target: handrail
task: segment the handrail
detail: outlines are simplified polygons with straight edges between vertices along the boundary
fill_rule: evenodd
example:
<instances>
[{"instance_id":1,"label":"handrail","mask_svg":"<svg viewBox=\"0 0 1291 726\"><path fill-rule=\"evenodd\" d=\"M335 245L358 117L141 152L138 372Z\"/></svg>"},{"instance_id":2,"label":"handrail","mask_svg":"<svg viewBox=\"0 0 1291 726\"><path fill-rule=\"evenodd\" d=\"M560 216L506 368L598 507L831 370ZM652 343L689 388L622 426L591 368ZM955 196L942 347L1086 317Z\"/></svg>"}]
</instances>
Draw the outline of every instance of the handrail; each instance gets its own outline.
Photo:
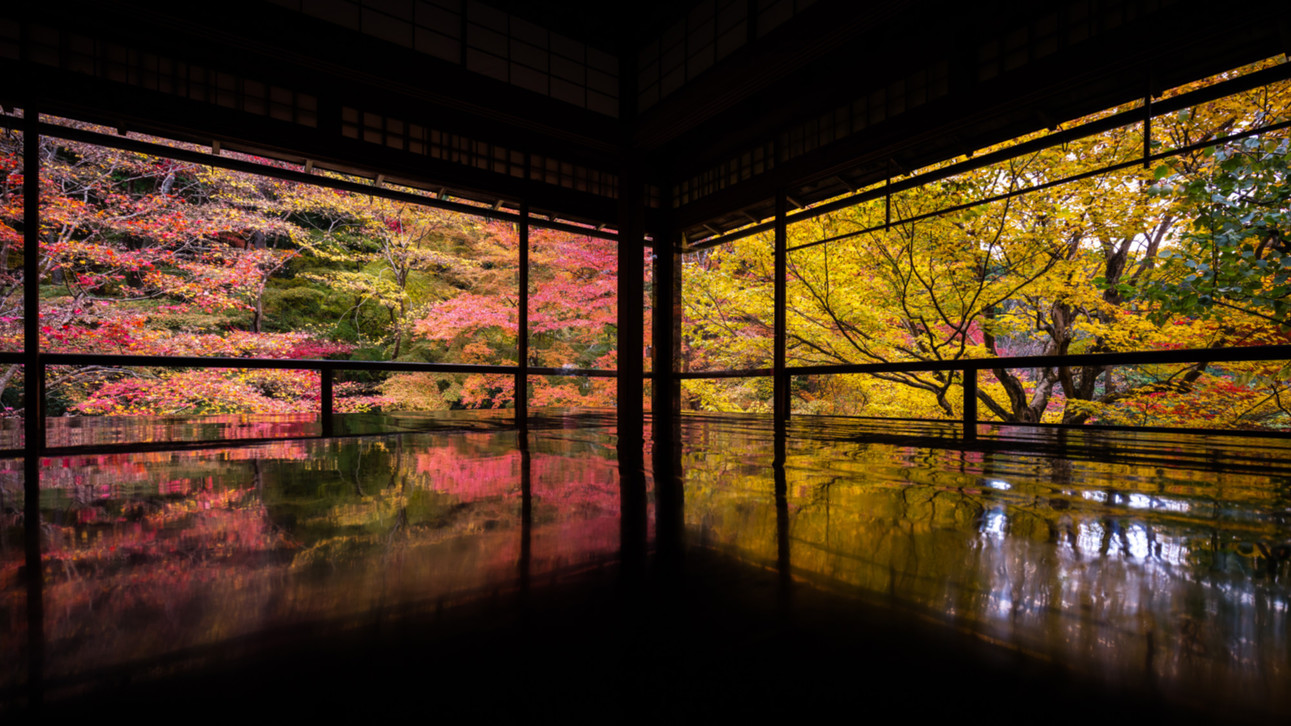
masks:
<instances>
[{"instance_id":1,"label":"handrail","mask_svg":"<svg viewBox=\"0 0 1291 726\"><path fill-rule=\"evenodd\" d=\"M1013 356L986 358L967 358L930 361L888 361L869 363L825 364L786 366L786 375L955 371L1022 368L1131 365L1212 362L1234 362L1268 360L1291 360L1291 344L1251 346L1047 355ZM772 368L753 368L704 371L688 371L675 374L679 379L704 379L766 377L773 375Z\"/></svg>"},{"instance_id":2,"label":"handrail","mask_svg":"<svg viewBox=\"0 0 1291 726\"><path fill-rule=\"evenodd\" d=\"M976 440L977 410L977 372L982 370L1057 367L1109 367L1119 365L1142 365L1182 363L1213 363L1259 361L1291 361L1291 344L1253 346L1048 355L1013 356L990 358L972 358L932 361L889 361L873 363L831 364L786 366L784 376L893 373L944 372L963 372L962 431L964 440ZM774 373L769 369L732 370L677 373L676 378L685 380L748 377L771 377Z\"/></svg>"},{"instance_id":3,"label":"handrail","mask_svg":"<svg viewBox=\"0 0 1291 726\"><path fill-rule=\"evenodd\" d=\"M1291 360L1291 343L1257 346L995 357L928 361L887 361L883 362L786 366L784 376L892 373L959 372L963 374L962 428L964 440L976 439L977 409L977 372L983 370L1052 367L1107 367L1119 365L1136 365ZM92 365L301 370L320 371L320 411L324 436L333 435L333 374L339 370L396 371L495 374L515 374L520 366L397 361L310 359L283 359L71 353L45 353L38 355L42 383L47 365ZM732 370L674 372L673 379L684 380L773 377L772 368L736 369ZM595 377L617 377L617 370L552 367L529 367L526 372L532 375ZM0 352L0 363L26 363L25 353ZM656 378L649 371L643 377Z\"/></svg>"},{"instance_id":4,"label":"handrail","mask_svg":"<svg viewBox=\"0 0 1291 726\"><path fill-rule=\"evenodd\" d=\"M976 404L977 372L983 370L1052 367L1108 367L1118 365L1135 365L1261 361L1291 361L1291 344L1256 346L996 357L929 361L888 361L884 362L787 366L784 376L892 373L945 372L959 371L963 374L962 437L965 441L975 440L978 421ZM38 355L41 381L48 365L93 365L300 370L320 370L320 413L323 437L334 435L333 374L339 370L410 371L454 373L515 374L520 366L422 362L315 359L283 359L71 353L45 353ZM690 380L773 377L773 369L766 368L673 372L674 380ZM591 377L616 377L616 370L545 367L529 367L528 374ZM0 363L24 364L28 360L25 353L0 352ZM242 438L200 442L204 445L246 443ZM36 448L41 455L51 451L41 441ZM194 442L168 442L179 449ZM1130 427L1136 430L1155 430L1160 427ZM1204 433L1221 433L1207 428ZM645 378L657 377L646 371Z\"/></svg>"},{"instance_id":5,"label":"handrail","mask_svg":"<svg viewBox=\"0 0 1291 726\"><path fill-rule=\"evenodd\" d=\"M65 353L40 353L35 356L42 391L47 367L58 365L230 369L319 370L320 415L323 436L334 436L334 372L346 370L517 375L522 368L517 365L466 364L412 361L379 361L373 360L250 358L203 356L166 356L130 354ZM617 370L564 367L530 367L525 368L526 374L535 375L612 378L618 375ZM31 355L19 352L0 352L0 364L31 365ZM48 449L41 440L35 447L42 452ZM645 372L643 378L654 378L652 372ZM38 416L43 419L43 406ZM45 430L42 419L40 430Z\"/></svg>"}]
</instances>

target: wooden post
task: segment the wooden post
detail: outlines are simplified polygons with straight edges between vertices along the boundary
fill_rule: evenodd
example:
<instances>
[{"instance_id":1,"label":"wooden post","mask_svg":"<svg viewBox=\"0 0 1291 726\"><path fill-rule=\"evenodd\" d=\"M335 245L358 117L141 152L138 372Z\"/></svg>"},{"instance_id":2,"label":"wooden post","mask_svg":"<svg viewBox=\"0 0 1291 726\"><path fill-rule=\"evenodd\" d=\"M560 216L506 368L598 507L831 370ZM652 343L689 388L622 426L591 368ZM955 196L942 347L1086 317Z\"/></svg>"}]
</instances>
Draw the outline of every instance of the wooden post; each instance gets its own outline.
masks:
<instances>
[{"instance_id":1,"label":"wooden post","mask_svg":"<svg viewBox=\"0 0 1291 726\"><path fill-rule=\"evenodd\" d=\"M782 188L777 193L775 199L774 254L774 313L773 404L774 420L776 424L783 424L789 420L789 380L786 370L786 344L787 339L786 320L787 296L786 292L787 262L787 196Z\"/></svg>"},{"instance_id":2,"label":"wooden post","mask_svg":"<svg viewBox=\"0 0 1291 726\"><path fill-rule=\"evenodd\" d=\"M320 373L320 411L322 436L332 436L334 432L334 402L333 379L334 371L330 368L321 368Z\"/></svg>"},{"instance_id":3,"label":"wooden post","mask_svg":"<svg viewBox=\"0 0 1291 726\"><path fill-rule=\"evenodd\" d=\"M529 208L527 202L522 202L519 209L520 219L518 223L518 245L519 251L518 288L517 369L514 388L514 412L515 422L518 427L526 427L528 420L528 403L527 382L529 362L529 292L530 266L529 243Z\"/></svg>"}]
</instances>

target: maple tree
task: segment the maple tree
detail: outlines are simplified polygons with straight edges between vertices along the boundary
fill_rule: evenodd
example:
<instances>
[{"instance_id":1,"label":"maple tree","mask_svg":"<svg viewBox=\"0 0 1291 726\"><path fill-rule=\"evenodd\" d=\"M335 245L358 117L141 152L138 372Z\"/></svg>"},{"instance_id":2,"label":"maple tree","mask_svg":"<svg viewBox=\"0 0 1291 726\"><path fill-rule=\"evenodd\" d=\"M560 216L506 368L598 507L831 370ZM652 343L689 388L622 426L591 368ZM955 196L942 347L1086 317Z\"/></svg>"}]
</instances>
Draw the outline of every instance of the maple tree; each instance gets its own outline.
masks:
<instances>
[{"instance_id":1,"label":"maple tree","mask_svg":"<svg viewBox=\"0 0 1291 726\"><path fill-rule=\"evenodd\" d=\"M1277 132L1109 172L1090 172L1140 158L1144 126L1136 121L892 195L790 225L788 268L788 353L790 365L907 361L944 363L966 358L1283 342L1287 306L1286 133ZM48 137L41 140L41 335L45 351L292 358L351 356L362 359L514 365L519 361L519 237L514 225L376 195L294 183ZM1227 421L1236 425L1284 425L1285 372L1269 364L989 369L977 391L983 415L1009 421L1189 423ZM318 410L317 372L85 367L49 369L50 411L92 415L292 413ZM613 241L535 226L530 229L529 366L611 370L617 365L617 248ZM687 256L684 269L683 369L693 370L767 368L772 355L772 241L763 235ZM797 411L948 418L958 416L963 378L953 371L797 378L792 391ZM339 379L337 410L425 410L513 406L513 375L349 373ZM1284 120L1291 98L1284 82L1153 118L1153 149L1177 148ZM0 136L0 337L10 350L21 348L21 134ZM685 382L688 405L746 411L769 411L770 380L756 378ZM615 403L611 379L542 375L529 380L533 406L603 406ZM13 391L22 367L7 366L0 381ZM1246 402L1240 415L1214 404L1225 397Z\"/></svg>"},{"instance_id":2,"label":"maple tree","mask_svg":"<svg viewBox=\"0 0 1291 726\"><path fill-rule=\"evenodd\" d=\"M23 213L22 133L9 129L0 129L0 351L21 351L21 331L23 315L22 255L23 251L23 236L21 232Z\"/></svg>"},{"instance_id":3,"label":"maple tree","mask_svg":"<svg viewBox=\"0 0 1291 726\"><path fill-rule=\"evenodd\" d=\"M41 348L51 352L286 358L353 356L365 359L497 364L516 364L519 240L514 225L378 196L302 184L48 137L41 140ZM277 413L318 411L317 372L54 366L48 370L49 411L94 415ZM531 243L531 364L554 367L614 367L617 253L613 241L534 228ZM403 374L342 374L336 389L336 410L487 408L513 405L513 375ZM21 135L9 131L0 144L0 242L6 255L0 294L0 333L11 350L21 342ZM612 387L578 379L534 378L534 405L607 405L613 402ZM21 380L20 366L7 367L4 384Z\"/></svg>"},{"instance_id":4,"label":"maple tree","mask_svg":"<svg viewBox=\"0 0 1291 726\"><path fill-rule=\"evenodd\" d=\"M617 249L614 241L531 226L529 238L530 272L529 306L530 366L614 369L617 359L615 332L617 327ZM497 285L476 285L426 307L411 326L422 337L459 351L459 360L468 363L516 363L519 300L514 278L508 278L511 288L499 290ZM605 406L613 403L613 385L606 380L566 377L536 376L530 378L530 403L535 406ZM470 405L509 403L514 400L514 379L509 376L472 375L461 381L462 400ZM514 258L519 242L513 225L493 223L487 236Z\"/></svg>"},{"instance_id":5,"label":"maple tree","mask_svg":"<svg viewBox=\"0 0 1291 726\"><path fill-rule=\"evenodd\" d=\"M967 358L1185 347L1203 348L1284 341L1281 331L1259 312L1225 307L1225 313L1201 320L1194 309L1167 308L1135 293L1169 277L1170 268L1210 254L1219 206L1249 245L1228 244L1232 260L1249 260L1256 249L1269 258L1242 277L1246 298L1286 298L1275 270L1285 209L1278 169L1286 142L1276 133L1243 145L1249 164L1231 163L1234 151L1184 153L1157 169L1134 167L1092 175L1088 172L1135 159L1143 147L1141 122L1057 145L892 195L890 215L883 198L798 222L789 227L789 253L787 355L790 364L945 362ZM1278 414L1285 387L1268 367L1199 364L1182 369L1049 366L1034 370L991 369L979 384L978 399L987 416L1009 421L1123 421L1195 425L1211 410L1210 422L1249 424L1268 415L1227 420L1199 400L1234 385L1267 402L1264 414ZM691 370L769 367L772 341L772 239L764 234L696 254L685 265L685 360ZM959 415L961 376L954 371L811 377L794 383L795 406L800 411L950 418ZM1154 119L1154 148L1177 147L1287 118L1291 88L1281 83ZM719 409L766 410L770 380L686 382L693 404ZM1196 403L1142 415L1148 396ZM1161 179L1176 177L1191 197L1161 192ZM1227 192L1241 185L1266 213L1252 216L1253 202Z\"/></svg>"},{"instance_id":6,"label":"maple tree","mask_svg":"<svg viewBox=\"0 0 1291 726\"><path fill-rule=\"evenodd\" d=\"M1178 251L1168 250L1162 254L1162 273L1145 288L1143 296L1154 301L1162 311L1196 315L1210 313L1217 307L1250 314L1286 327L1291 309L1291 183L1291 140L1283 136L1250 137L1242 141L1207 150L1213 170L1208 174L1194 174L1181 159L1158 167L1158 193L1178 201L1182 210L1192 221L1192 229L1183 235Z\"/></svg>"},{"instance_id":7,"label":"maple tree","mask_svg":"<svg viewBox=\"0 0 1291 726\"><path fill-rule=\"evenodd\" d=\"M263 332L263 295L268 280L311 244L308 231L293 221L294 210L283 202L283 184L262 178L48 137L41 139L41 336L44 351L303 358L343 354L352 346L300 332ZM48 384L52 413L68 410L84 413L195 413L263 409L273 399L267 410L317 410L317 374L306 371L263 372L253 377L215 370L116 369L103 366L51 369ZM13 172L21 155L21 137L9 134L0 149L7 170L4 238L10 249L21 244L21 213L10 200L20 192L21 177ZM11 348L20 344L18 315L5 315ZM21 271L10 265L8 288L21 289ZM21 376L19 366L9 366L2 375L7 385Z\"/></svg>"}]
</instances>

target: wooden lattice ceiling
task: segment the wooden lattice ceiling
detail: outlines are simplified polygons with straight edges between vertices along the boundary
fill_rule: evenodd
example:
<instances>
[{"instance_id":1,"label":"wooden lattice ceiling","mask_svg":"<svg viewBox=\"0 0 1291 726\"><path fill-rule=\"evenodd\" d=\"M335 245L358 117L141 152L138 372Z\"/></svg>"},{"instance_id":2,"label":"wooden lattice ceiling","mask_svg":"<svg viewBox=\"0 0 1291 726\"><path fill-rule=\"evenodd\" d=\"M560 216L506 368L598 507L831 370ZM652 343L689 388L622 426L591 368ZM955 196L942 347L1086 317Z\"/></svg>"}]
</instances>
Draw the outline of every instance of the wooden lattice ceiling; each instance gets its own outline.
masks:
<instances>
[{"instance_id":1,"label":"wooden lattice ceiling","mask_svg":"<svg viewBox=\"0 0 1291 726\"><path fill-rule=\"evenodd\" d=\"M231 6L97 2L19 3L0 7L0 63L9 82L0 86L0 101L138 131L253 152L412 185L492 205L514 206L523 198L539 213L578 222L616 224L621 171L638 167L647 179L648 230L693 243L769 217L777 188L803 206L874 183L896 170L912 169L1291 48L1291 12L1283 2L1249 2L1230 10L1186 2L1084 0L1056 3L857 3L840 0L707 0L666 3L578 3L441 0L303 2L284 0Z\"/></svg>"}]
</instances>

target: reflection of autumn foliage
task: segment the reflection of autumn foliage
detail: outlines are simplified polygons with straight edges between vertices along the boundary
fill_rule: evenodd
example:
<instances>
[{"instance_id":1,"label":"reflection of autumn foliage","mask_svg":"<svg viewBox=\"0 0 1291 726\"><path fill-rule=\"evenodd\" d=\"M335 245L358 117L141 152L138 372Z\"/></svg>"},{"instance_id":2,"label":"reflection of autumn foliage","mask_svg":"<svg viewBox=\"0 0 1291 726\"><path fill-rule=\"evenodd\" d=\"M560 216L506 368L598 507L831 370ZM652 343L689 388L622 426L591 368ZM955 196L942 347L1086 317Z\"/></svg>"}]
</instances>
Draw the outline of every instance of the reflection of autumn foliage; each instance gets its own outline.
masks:
<instances>
[{"instance_id":1,"label":"reflection of autumn foliage","mask_svg":"<svg viewBox=\"0 0 1291 726\"><path fill-rule=\"evenodd\" d=\"M533 545L534 572L541 572L586 562L618 550L620 531L620 484L617 465L609 451L596 452L594 445L564 444L574 451L555 449L550 453L535 453L532 458L532 477L535 529Z\"/></svg>"},{"instance_id":2,"label":"reflection of autumn foliage","mask_svg":"<svg viewBox=\"0 0 1291 726\"><path fill-rule=\"evenodd\" d=\"M284 537L266 522L253 489L217 489L210 478L196 481L180 479L159 483L157 499L128 501L115 508L111 490L89 493L74 510L67 511L72 520L55 524L57 533L46 546L46 566L71 573L103 572L157 561L165 569L165 560L192 563L270 553L288 545Z\"/></svg>"},{"instance_id":3,"label":"reflection of autumn foliage","mask_svg":"<svg viewBox=\"0 0 1291 726\"><path fill-rule=\"evenodd\" d=\"M26 624L26 594L25 583L20 576L25 564L23 521L23 474L21 462L0 461L0 645L9 656L0 660L0 687L21 682L27 662L19 655L25 648Z\"/></svg>"},{"instance_id":4,"label":"reflection of autumn foliage","mask_svg":"<svg viewBox=\"0 0 1291 726\"><path fill-rule=\"evenodd\" d=\"M777 567L784 524L794 578L928 617L1113 681L1144 677L1145 668L1161 683L1219 698L1289 703L1275 684L1286 677L1291 645L1280 635L1288 625L1287 591L1260 560L1259 543L1285 542L1291 533L1277 515L1289 502L1283 486L1285 447L1279 441L1242 439L1240 447L1166 436L1121 436L1116 447L1126 458L1064 456L1056 447L1037 453L994 451L988 453L800 438L791 443L786 467L784 515L778 509L769 442L755 434L696 427L682 465L686 473L685 513L689 542L762 566ZM1078 453L1083 439L1067 440ZM1251 670L1270 675L1250 681Z\"/></svg>"},{"instance_id":5,"label":"reflection of autumn foliage","mask_svg":"<svg viewBox=\"0 0 1291 726\"><path fill-rule=\"evenodd\" d=\"M48 536L45 591L51 674L67 674L94 667L146 658L302 620L353 616L383 606L424 602L514 586L520 550L521 459L511 432L426 435L321 442L287 442L211 451L106 455L48 460L42 470L43 508ZM541 448L532 455L532 574L539 575L611 556L618 550L618 483L610 448L539 438ZM13 578L22 554L6 558L0 587L9 601L21 596Z\"/></svg>"},{"instance_id":6,"label":"reflection of autumn foliage","mask_svg":"<svg viewBox=\"0 0 1291 726\"><path fill-rule=\"evenodd\" d=\"M210 594L258 568L271 567L292 547L291 540L268 521L253 485L233 486L208 476L167 480L148 488L154 491L123 497L120 487L84 485L61 490L69 499L63 509L49 513L51 525L45 551L46 575L46 628L63 647L77 648L92 662L114 658L112 650L120 648L126 654L157 652L174 646L175 629L204 620ZM114 634L129 632L130 643L115 642ZM156 627L133 629L131 623L153 623Z\"/></svg>"},{"instance_id":7,"label":"reflection of autumn foliage","mask_svg":"<svg viewBox=\"0 0 1291 726\"><path fill-rule=\"evenodd\" d=\"M411 454L411 467L428 490L450 495L462 501L474 501L490 497L511 496L518 491L521 461L519 453L513 450L485 456L482 450L494 444L492 435L462 434L453 445L419 449Z\"/></svg>"}]
</instances>

